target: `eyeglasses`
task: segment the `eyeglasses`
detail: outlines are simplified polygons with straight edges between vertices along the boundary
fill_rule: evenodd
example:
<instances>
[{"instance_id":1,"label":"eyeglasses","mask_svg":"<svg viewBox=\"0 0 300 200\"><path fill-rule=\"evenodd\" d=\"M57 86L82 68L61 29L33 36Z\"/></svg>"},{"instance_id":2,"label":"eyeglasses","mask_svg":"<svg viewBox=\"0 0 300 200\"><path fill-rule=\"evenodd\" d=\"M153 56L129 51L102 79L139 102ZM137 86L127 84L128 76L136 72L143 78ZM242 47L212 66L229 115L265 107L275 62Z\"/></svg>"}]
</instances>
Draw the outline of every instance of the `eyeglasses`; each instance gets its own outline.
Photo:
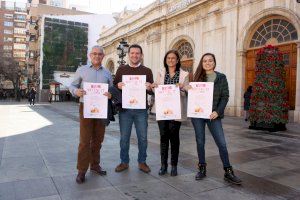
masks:
<instances>
[{"instance_id":1,"label":"eyeglasses","mask_svg":"<svg viewBox=\"0 0 300 200\"><path fill-rule=\"evenodd\" d=\"M93 52L95 53L90 53L94 56L95 56L99 55L97 56L103 56L105 54L101 53L97 53Z\"/></svg>"}]
</instances>

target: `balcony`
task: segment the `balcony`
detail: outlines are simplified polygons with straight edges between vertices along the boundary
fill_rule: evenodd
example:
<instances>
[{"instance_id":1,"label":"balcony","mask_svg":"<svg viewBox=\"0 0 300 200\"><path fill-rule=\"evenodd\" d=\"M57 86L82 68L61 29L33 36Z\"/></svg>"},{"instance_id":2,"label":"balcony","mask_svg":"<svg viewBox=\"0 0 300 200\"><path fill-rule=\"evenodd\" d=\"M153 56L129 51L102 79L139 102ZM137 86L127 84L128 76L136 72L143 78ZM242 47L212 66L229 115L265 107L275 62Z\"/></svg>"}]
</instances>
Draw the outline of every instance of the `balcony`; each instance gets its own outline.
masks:
<instances>
[{"instance_id":1,"label":"balcony","mask_svg":"<svg viewBox=\"0 0 300 200\"><path fill-rule=\"evenodd\" d=\"M33 34L30 34L29 39L30 42L36 42L37 40L37 35Z\"/></svg>"},{"instance_id":2,"label":"balcony","mask_svg":"<svg viewBox=\"0 0 300 200\"><path fill-rule=\"evenodd\" d=\"M16 13L27 14L27 9L25 8L15 7L14 9Z\"/></svg>"},{"instance_id":3,"label":"balcony","mask_svg":"<svg viewBox=\"0 0 300 200\"><path fill-rule=\"evenodd\" d=\"M22 22L26 23L26 16L22 17L15 16L14 19L15 22Z\"/></svg>"}]
</instances>

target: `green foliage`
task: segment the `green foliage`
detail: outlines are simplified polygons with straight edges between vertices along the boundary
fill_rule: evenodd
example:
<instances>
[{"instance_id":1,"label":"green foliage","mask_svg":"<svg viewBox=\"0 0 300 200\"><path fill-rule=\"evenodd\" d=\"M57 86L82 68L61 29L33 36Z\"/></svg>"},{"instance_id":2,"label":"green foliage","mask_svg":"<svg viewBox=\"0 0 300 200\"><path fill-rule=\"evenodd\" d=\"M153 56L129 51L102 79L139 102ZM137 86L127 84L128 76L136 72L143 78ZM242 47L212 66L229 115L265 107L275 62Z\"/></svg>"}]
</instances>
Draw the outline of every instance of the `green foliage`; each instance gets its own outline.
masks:
<instances>
[{"instance_id":1,"label":"green foliage","mask_svg":"<svg viewBox=\"0 0 300 200\"><path fill-rule=\"evenodd\" d=\"M86 27L80 27L69 24L65 20L66 24L59 24L56 22L51 22L51 19L47 19L45 27L45 34L43 48L43 52L44 54L42 71L43 75L43 88L46 88L49 83L53 78L53 71L57 70L64 71L69 71L73 72L77 69L80 64L86 64L87 60L87 53L88 35Z\"/></svg>"},{"instance_id":2,"label":"green foliage","mask_svg":"<svg viewBox=\"0 0 300 200\"><path fill-rule=\"evenodd\" d=\"M255 122L259 123L261 122L269 124L273 123L277 124L282 123L284 124L288 122L288 111L289 107L287 99L287 92L285 86L285 73L282 53L279 52L278 49L270 45L263 48L257 53L256 64L256 68L255 70L256 76L254 81L253 90L250 103L249 118L252 123Z\"/></svg>"}]
</instances>

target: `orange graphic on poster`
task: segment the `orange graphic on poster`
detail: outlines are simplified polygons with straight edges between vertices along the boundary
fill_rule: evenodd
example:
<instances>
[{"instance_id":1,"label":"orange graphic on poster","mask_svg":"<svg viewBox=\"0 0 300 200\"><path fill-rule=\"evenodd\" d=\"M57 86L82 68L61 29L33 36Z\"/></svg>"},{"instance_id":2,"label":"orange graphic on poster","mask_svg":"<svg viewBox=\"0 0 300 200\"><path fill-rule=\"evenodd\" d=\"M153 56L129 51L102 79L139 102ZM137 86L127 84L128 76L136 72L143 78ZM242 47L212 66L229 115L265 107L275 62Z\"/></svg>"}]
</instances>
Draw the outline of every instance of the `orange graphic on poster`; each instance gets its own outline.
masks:
<instances>
[{"instance_id":1,"label":"orange graphic on poster","mask_svg":"<svg viewBox=\"0 0 300 200\"><path fill-rule=\"evenodd\" d=\"M201 106L196 106L194 110L196 113L202 113L204 111L203 108L199 107Z\"/></svg>"},{"instance_id":2,"label":"orange graphic on poster","mask_svg":"<svg viewBox=\"0 0 300 200\"><path fill-rule=\"evenodd\" d=\"M97 108L95 107L91 109L91 113L100 113L100 110Z\"/></svg>"},{"instance_id":3,"label":"orange graphic on poster","mask_svg":"<svg viewBox=\"0 0 300 200\"><path fill-rule=\"evenodd\" d=\"M172 115L173 113L174 112L170 109L165 109L164 111L164 115Z\"/></svg>"}]
</instances>

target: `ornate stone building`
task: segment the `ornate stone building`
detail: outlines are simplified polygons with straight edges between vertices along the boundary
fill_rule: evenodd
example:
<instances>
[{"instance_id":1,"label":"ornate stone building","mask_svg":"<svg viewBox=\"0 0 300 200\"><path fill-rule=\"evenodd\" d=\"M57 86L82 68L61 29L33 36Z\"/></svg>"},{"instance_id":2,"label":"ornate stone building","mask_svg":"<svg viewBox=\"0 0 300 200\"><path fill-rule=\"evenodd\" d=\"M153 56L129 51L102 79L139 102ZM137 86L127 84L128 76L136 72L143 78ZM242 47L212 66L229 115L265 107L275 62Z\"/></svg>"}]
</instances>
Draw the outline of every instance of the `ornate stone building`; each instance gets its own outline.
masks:
<instances>
[{"instance_id":1,"label":"ornate stone building","mask_svg":"<svg viewBox=\"0 0 300 200\"><path fill-rule=\"evenodd\" d=\"M300 4L295 0L183 0L158 0L147 7L139 10L135 13L120 20L118 24L100 34L99 44L104 46L106 53L104 64L114 73L117 68L117 47L123 37L129 44L138 43L144 48L144 64L152 69L155 76L159 68L163 67L163 58L166 51L170 49L178 49L185 69L191 71L195 70L202 55L207 52L216 54L217 64L216 70L225 73L229 81L230 95L226 113L232 116L241 116L243 108L243 94L246 88L253 83L254 78L255 60L257 50L267 44L277 45L284 54L287 90L289 98L290 108L289 116L291 121L300 122Z\"/></svg>"}]
</instances>

